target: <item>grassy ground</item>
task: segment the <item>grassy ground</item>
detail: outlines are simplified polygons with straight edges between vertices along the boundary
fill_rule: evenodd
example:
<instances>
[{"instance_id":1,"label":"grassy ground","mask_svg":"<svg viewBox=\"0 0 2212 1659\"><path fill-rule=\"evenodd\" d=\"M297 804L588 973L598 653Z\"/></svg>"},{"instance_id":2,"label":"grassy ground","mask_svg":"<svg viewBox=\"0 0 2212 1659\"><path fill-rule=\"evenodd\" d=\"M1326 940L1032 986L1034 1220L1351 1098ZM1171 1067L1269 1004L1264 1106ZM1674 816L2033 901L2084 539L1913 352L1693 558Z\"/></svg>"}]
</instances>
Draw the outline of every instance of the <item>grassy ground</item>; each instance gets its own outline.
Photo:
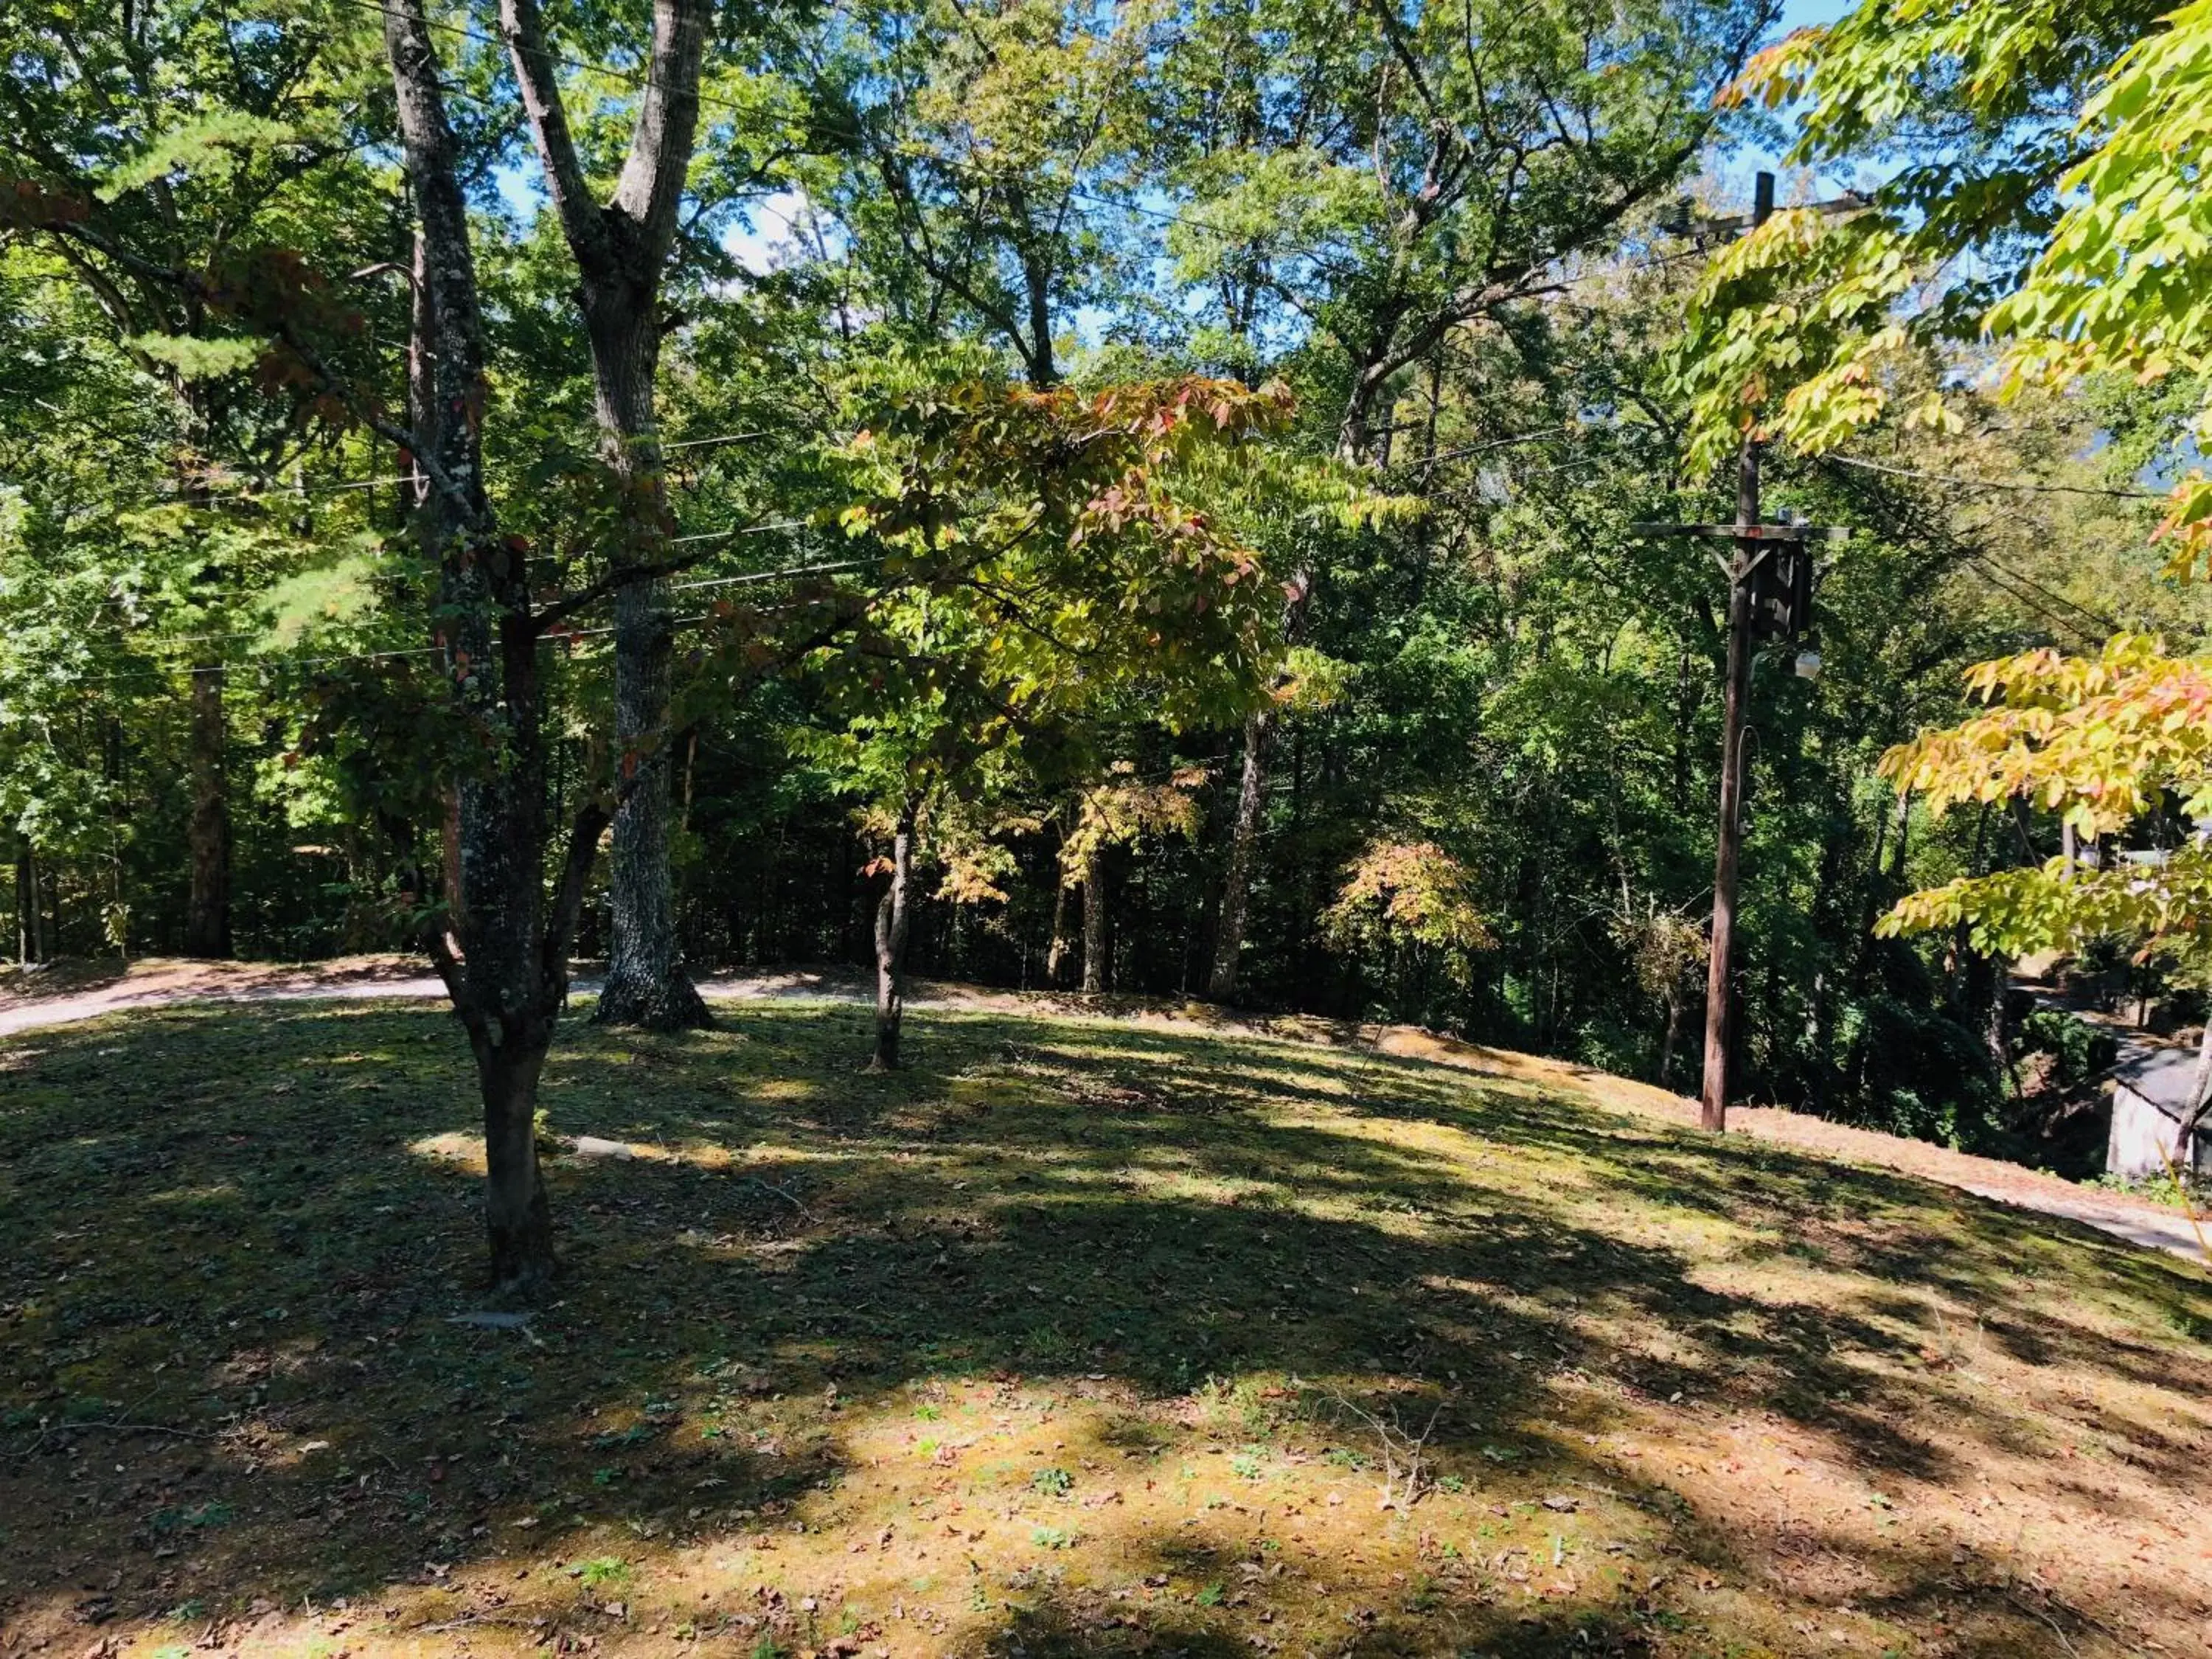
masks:
<instances>
[{"instance_id":1,"label":"grassy ground","mask_svg":"<svg viewBox=\"0 0 2212 1659\"><path fill-rule=\"evenodd\" d=\"M635 1155L555 1160L564 1297L520 1332L465 1324L480 1268L470 1085L451 1022L429 1008L290 1005L127 1015L0 1045L0 1653L621 1654L2021 1655L2206 1652L2211 1616L2212 1289L2199 1271L1934 1187L1735 1138L1715 1143L1515 1077L1240 1036L993 1012L910 1016L913 1070L866 1077L863 1012L833 1005L752 1005L720 1032L661 1040L568 1031L544 1090L552 1130L629 1142Z\"/></svg>"}]
</instances>

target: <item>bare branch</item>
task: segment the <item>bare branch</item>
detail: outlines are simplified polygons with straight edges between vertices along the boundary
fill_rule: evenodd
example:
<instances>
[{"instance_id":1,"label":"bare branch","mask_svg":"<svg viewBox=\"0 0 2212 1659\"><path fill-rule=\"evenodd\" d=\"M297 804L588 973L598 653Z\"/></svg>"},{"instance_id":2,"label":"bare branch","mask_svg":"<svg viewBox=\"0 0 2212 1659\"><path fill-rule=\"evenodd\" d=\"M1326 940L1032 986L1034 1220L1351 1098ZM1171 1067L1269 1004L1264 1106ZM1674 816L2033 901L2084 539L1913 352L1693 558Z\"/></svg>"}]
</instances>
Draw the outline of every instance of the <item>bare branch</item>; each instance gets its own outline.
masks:
<instances>
[{"instance_id":1,"label":"bare branch","mask_svg":"<svg viewBox=\"0 0 2212 1659\"><path fill-rule=\"evenodd\" d=\"M617 566L595 580L535 611L533 620L536 633L544 634L607 596L640 582L656 580L694 568L712 553L712 548L706 548L659 562Z\"/></svg>"},{"instance_id":2,"label":"bare branch","mask_svg":"<svg viewBox=\"0 0 2212 1659\"><path fill-rule=\"evenodd\" d=\"M534 0L501 0L500 21L550 196L567 238L580 263L606 270L613 264L614 251L605 222L592 199L568 124L559 86L556 64L545 40L543 21Z\"/></svg>"},{"instance_id":3,"label":"bare branch","mask_svg":"<svg viewBox=\"0 0 2212 1659\"><path fill-rule=\"evenodd\" d=\"M588 800L572 820L559 887L541 942L541 988L556 997L566 988L568 954L601 835L612 819L613 809L596 796ZM635 788L635 773L626 787Z\"/></svg>"},{"instance_id":4,"label":"bare branch","mask_svg":"<svg viewBox=\"0 0 2212 1659\"><path fill-rule=\"evenodd\" d=\"M698 92L708 29L713 13L711 0L654 0L653 43L647 80L629 149L610 206L635 227L635 255L642 268L657 275L672 246L685 179L696 141L700 107ZM506 0L507 4L529 4L532 0Z\"/></svg>"}]
</instances>

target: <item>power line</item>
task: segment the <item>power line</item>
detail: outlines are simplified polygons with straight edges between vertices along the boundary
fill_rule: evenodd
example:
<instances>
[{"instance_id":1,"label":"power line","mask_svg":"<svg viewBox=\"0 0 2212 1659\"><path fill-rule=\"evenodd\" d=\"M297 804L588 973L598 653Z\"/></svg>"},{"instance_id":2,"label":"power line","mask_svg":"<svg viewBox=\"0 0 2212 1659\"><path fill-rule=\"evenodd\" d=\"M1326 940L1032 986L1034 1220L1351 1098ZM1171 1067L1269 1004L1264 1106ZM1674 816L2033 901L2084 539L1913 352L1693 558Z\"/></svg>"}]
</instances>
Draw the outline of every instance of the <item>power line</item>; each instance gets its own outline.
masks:
<instances>
[{"instance_id":1,"label":"power line","mask_svg":"<svg viewBox=\"0 0 2212 1659\"><path fill-rule=\"evenodd\" d=\"M2124 624L2111 617L2083 605L2012 567L2002 562L1984 550L1969 549L1966 556L1987 569L1993 568L2014 581L2029 588L2052 602L2074 611L2077 616L2107 633L2124 632Z\"/></svg>"},{"instance_id":2,"label":"power line","mask_svg":"<svg viewBox=\"0 0 2212 1659\"><path fill-rule=\"evenodd\" d=\"M1972 477L1899 466L1860 457L1835 453L1820 458L1838 464L1887 475L1971 489L2033 494L2061 494L2122 499L2161 501L2171 498L2166 493L2124 488L2087 486L2017 480L1999 480Z\"/></svg>"},{"instance_id":3,"label":"power line","mask_svg":"<svg viewBox=\"0 0 2212 1659\"><path fill-rule=\"evenodd\" d=\"M692 592L736 586L751 585L792 575L841 574L873 568L882 562L881 558L863 558L798 566L780 571L750 574L672 585L670 592Z\"/></svg>"},{"instance_id":4,"label":"power line","mask_svg":"<svg viewBox=\"0 0 2212 1659\"><path fill-rule=\"evenodd\" d=\"M1476 453L1526 444L1567 439L1573 435L1565 432L1547 430L1512 435L1471 443L1425 455L1407 458L1391 462L1388 470L1411 470Z\"/></svg>"},{"instance_id":5,"label":"power line","mask_svg":"<svg viewBox=\"0 0 2212 1659\"><path fill-rule=\"evenodd\" d=\"M680 544L768 533L786 530L809 527L812 521L805 520L787 520L746 526L734 526L718 531L697 532L671 538L671 544Z\"/></svg>"},{"instance_id":6,"label":"power line","mask_svg":"<svg viewBox=\"0 0 2212 1659\"><path fill-rule=\"evenodd\" d=\"M104 674L69 677L71 684L104 684L140 677L306 668L396 659L437 653L447 647L427 646L304 658L275 656L167 667L156 664ZM672 592L689 592L744 585L757 585L804 575L842 574L875 567L883 562L879 556L835 562L820 562L672 586ZM540 643L604 636L615 631L611 625L551 632L541 636ZM714 620L709 612L670 619L672 625L695 624ZM258 637L252 633L185 637L195 641ZM162 646L185 641L164 640L154 643ZM761 529L787 526L757 526Z\"/></svg>"},{"instance_id":7,"label":"power line","mask_svg":"<svg viewBox=\"0 0 2212 1659\"><path fill-rule=\"evenodd\" d=\"M411 473L358 480L288 483L270 480L189 499L179 496L161 498L166 503L180 501L187 505L212 504L216 502L334 494L421 482L420 475ZM678 441L660 446L663 454L704 447L714 447L776 435L768 429L759 429Z\"/></svg>"},{"instance_id":8,"label":"power line","mask_svg":"<svg viewBox=\"0 0 2212 1659\"><path fill-rule=\"evenodd\" d=\"M2081 623L2057 617L2046 605L2021 591L2023 587L2106 633L2124 632L2124 625L2118 620L2069 598L2033 576L2002 562L1984 549L1965 548L1961 550L1994 584L2050 621L2064 627L2078 628ZM1966 487L2019 493L2081 495L2125 499L2166 500L2154 492L2122 489L1972 478L1903 467L1844 454L1830 454L1819 459L1883 474Z\"/></svg>"},{"instance_id":9,"label":"power line","mask_svg":"<svg viewBox=\"0 0 2212 1659\"><path fill-rule=\"evenodd\" d=\"M2040 602L2031 593L2014 586L2000 576L2005 568L1988 561L1982 556L1969 551L1965 556L1981 574L1985 580L2054 626L2066 630L2079 630L2081 623L2063 615Z\"/></svg>"}]
</instances>

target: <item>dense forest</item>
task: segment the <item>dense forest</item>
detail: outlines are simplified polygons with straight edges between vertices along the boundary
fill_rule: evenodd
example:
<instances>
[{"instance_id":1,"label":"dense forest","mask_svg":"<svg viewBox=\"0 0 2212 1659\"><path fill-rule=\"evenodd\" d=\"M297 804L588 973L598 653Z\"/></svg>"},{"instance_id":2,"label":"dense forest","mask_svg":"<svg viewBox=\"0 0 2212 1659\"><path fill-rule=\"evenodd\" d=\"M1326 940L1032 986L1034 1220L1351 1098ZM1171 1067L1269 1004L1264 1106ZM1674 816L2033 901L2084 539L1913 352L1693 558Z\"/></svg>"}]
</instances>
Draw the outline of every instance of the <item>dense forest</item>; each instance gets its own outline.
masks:
<instances>
[{"instance_id":1,"label":"dense forest","mask_svg":"<svg viewBox=\"0 0 2212 1659\"><path fill-rule=\"evenodd\" d=\"M1714 308L1787 123L1730 89L1784 22L1769 0L1559 0L1405 9L1234 0L1089 8L1024 0L448 8L418 0L9 4L0 173L0 811L15 860L9 920L21 960L147 953L289 958L428 946L448 975L494 1093L501 1019L548 1033L574 955L609 962L600 1018L675 1027L706 1018L686 975L726 965L878 962L920 975L1408 1022L1694 1089L1705 1012L1729 604L1722 544L1667 531L1735 515L1736 455L1712 448L1698 368L1757 331ZM1764 516L1824 526L1811 617L1751 659L1735 982L1737 1096L2050 1161L2017 1062L2041 1029L2007 1007L2005 955L1963 921L1900 939L1874 926L1906 893L2071 853L2058 800L1986 800L1939 816L1876 772L1885 750L1968 713L1970 665L2137 631L2192 649L2207 612L2153 545L2194 372L1997 390L1975 310L2033 252L1996 219L2048 201L2062 155L2020 157L2021 111L1935 110L1905 150L1824 130L1782 174L1778 223L1832 225L1905 187L1917 235L1970 185L1915 173L1944 120L1983 122L1964 150L2033 176L1980 224L1881 362L1881 409L1836 437L1775 425L1764 441Z\"/></svg>"}]
</instances>

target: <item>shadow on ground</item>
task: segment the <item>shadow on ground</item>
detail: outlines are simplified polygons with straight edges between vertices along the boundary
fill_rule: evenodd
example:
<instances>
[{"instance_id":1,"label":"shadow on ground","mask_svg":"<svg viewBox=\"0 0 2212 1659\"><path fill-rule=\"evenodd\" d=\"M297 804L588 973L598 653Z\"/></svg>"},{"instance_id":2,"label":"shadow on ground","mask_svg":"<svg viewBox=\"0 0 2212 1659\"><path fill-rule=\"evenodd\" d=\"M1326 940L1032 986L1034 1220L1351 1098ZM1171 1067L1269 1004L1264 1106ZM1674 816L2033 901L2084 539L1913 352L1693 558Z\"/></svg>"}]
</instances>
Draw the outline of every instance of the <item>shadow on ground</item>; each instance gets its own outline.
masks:
<instances>
[{"instance_id":1,"label":"shadow on ground","mask_svg":"<svg viewBox=\"0 0 2212 1659\"><path fill-rule=\"evenodd\" d=\"M0 1249L9 1264L0 1425L0 1619L32 1639L370 1649L391 1632L466 1630L474 1645L671 1649L715 1638L744 1651L1089 1653L2042 1653L2203 1638L2208 1589L2173 1519L2200 1501L2212 1406L2212 1304L2200 1274L2092 1235L2039 1237L1991 1204L1742 1140L1710 1141L1443 1066L1252 1039L994 1014L916 1018L911 1071L861 1076L865 1015L841 1006L745 1006L721 1033L650 1039L572 1030L547 1074L550 1130L627 1143L630 1155L554 1161L566 1269L559 1298L520 1332L470 1325L479 1257L469 1088L448 1021L428 1009L315 1006L143 1014L0 1046ZM1419 1503L1378 1509L1383 1486L1411 1468Z\"/></svg>"}]
</instances>

